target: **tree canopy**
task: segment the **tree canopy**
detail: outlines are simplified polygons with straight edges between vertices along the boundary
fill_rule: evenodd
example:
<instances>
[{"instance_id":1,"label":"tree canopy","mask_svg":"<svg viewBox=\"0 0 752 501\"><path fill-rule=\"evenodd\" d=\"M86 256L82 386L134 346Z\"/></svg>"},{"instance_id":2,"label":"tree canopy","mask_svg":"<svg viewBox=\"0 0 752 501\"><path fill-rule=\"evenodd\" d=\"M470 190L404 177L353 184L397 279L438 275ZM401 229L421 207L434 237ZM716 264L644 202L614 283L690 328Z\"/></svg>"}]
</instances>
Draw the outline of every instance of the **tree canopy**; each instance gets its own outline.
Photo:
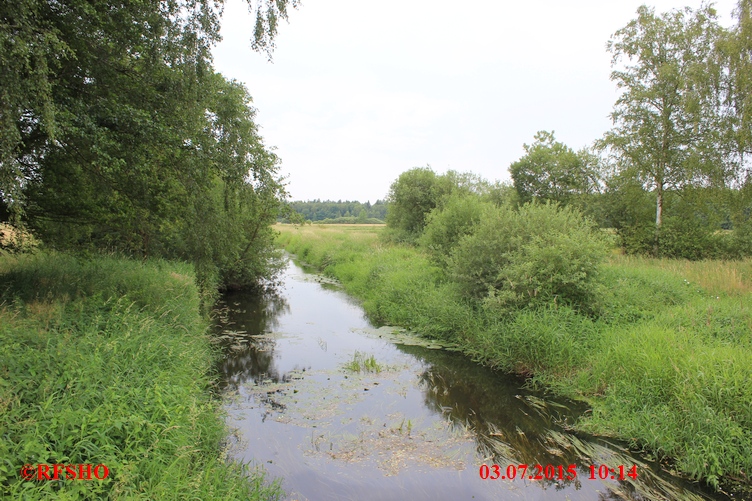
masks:
<instances>
[{"instance_id":1,"label":"tree canopy","mask_svg":"<svg viewBox=\"0 0 752 501\"><path fill-rule=\"evenodd\" d=\"M714 67L716 43L723 29L717 24L715 11L707 6L695 11L686 8L658 15L650 8L643 6L638 9L638 17L615 33L608 45L615 68L611 77L622 91L611 116L615 127L605 136L603 144L614 149L623 167L628 167L654 190L656 198L655 226L659 228L662 222L665 189L706 183L723 178L720 142L721 132L718 110L718 91L720 73Z\"/></svg>"},{"instance_id":2,"label":"tree canopy","mask_svg":"<svg viewBox=\"0 0 752 501\"><path fill-rule=\"evenodd\" d=\"M289 204L291 209L301 215L304 220L309 220L313 222L326 220L330 221L334 220L338 220L349 217L354 217L362 222L364 220L379 220L383 222L386 216L386 203L378 199L373 205L369 202L362 203L357 201L347 201L313 200L311 201L294 201Z\"/></svg>"},{"instance_id":3,"label":"tree canopy","mask_svg":"<svg viewBox=\"0 0 752 501\"><path fill-rule=\"evenodd\" d=\"M603 161L613 169L606 177L606 190L599 203L605 217L619 231L625 250L687 258L732 257L749 254L752 203L748 159L752 126L749 93L752 74L749 55L750 41L749 0L739 3L737 26L726 29L719 25L713 8L706 5L697 10L686 8L659 14L644 5L638 9L636 18L614 34L607 46L613 57L612 77L621 91L611 115L614 127L596 144L606 154ZM652 210L646 204L652 197Z\"/></svg>"},{"instance_id":4,"label":"tree canopy","mask_svg":"<svg viewBox=\"0 0 752 501\"><path fill-rule=\"evenodd\" d=\"M202 276L214 276L226 284L249 284L270 271L267 263L272 248L269 224L277 219L286 195L277 157L264 145L256 127L250 95L240 83L228 80L213 69L210 48L218 40L222 3L197 0L131 2L20 0L1 4L0 13L0 196L17 220L24 222L50 246L67 249L109 249L133 255L175 257L196 262ZM287 18L287 6L297 7L297 0L264 0L248 4L256 13L253 48L271 54L279 20Z\"/></svg>"},{"instance_id":5,"label":"tree canopy","mask_svg":"<svg viewBox=\"0 0 752 501\"><path fill-rule=\"evenodd\" d=\"M576 152L564 144L555 140L554 132L540 131L534 137L535 141L532 145L523 144L526 154L511 165L509 170L521 203L535 200L542 201L554 201L566 205L577 197L592 192L598 188L597 158L585 150Z\"/></svg>"}]
</instances>

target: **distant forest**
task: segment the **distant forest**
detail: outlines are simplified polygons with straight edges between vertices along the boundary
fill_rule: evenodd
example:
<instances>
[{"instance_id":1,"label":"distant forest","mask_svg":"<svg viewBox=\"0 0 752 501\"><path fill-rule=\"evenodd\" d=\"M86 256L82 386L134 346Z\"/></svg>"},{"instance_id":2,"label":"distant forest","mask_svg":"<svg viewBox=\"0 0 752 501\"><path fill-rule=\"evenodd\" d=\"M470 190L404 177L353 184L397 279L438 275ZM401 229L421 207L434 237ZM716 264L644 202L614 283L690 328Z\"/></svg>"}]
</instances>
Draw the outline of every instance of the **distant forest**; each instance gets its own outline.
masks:
<instances>
[{"instance_id":1,"label":"distant forest","mask_svg":"<svg viewBox=\"0 0 752 501\"><path fill-rule=\"evenodd\" d=\"M289 204L293 211L301 215L304 220L314 222L341 223L383 223L386 216L386 203L378 199L373 205L369 202L361 203L357 201L332 201L328 200L322 201L317 199L310 201L294 201Z\"/></svg>"}]
</instances>

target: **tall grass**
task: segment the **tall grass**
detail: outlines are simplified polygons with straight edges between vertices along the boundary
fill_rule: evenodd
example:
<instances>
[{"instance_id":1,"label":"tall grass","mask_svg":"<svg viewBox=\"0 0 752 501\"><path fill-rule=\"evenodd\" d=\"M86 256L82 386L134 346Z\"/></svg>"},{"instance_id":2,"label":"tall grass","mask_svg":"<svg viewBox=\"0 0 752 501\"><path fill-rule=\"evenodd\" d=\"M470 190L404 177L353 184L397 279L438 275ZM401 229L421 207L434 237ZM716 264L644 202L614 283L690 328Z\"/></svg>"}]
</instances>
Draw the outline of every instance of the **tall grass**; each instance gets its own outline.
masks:
<instances>
[{"instance_id":1,"label":"tall grass","mask_svg":"<svg viewBox=\"0 0 752 501\"><path fill-rule=\"evenodd\" d=\"M752 275L752 262L693 262L613 256L601 271L600 290L589 316L562 305L522 309L508 315L471 305L418 248L382 244L374 229L353 230L323 227L281 227L280 243L293 253L340 280L347 291L361 299L368 314L377 322L396 324L460 344L468 355L493 367L530 376L532 381L565 395L589 401L593 414L578 423L582 430L619 437L662 458L672 459L683 473L716 486L723 477L738 479L752 488Z\"/></svg>"},{"instance_id":2,"label":"tall grass","mask_svg":"<svg viewBox=\"0 0 752 501\"><path fill-rule=\"evenodd\" d=\"M0 258L0 465L0 497L11 499L265 499L278 498L279 488L265 484L262 475L223 460L221 448L226 432L219 404L210 397L212 354L206 332L206 322L199 314L199 296L190 266L177 263L157 262L142 263L111 258L81 260L58 254ZM105 464L111 473L104 481L23 481L19 471L24 464Z\"/></svg>"}]
</instances>

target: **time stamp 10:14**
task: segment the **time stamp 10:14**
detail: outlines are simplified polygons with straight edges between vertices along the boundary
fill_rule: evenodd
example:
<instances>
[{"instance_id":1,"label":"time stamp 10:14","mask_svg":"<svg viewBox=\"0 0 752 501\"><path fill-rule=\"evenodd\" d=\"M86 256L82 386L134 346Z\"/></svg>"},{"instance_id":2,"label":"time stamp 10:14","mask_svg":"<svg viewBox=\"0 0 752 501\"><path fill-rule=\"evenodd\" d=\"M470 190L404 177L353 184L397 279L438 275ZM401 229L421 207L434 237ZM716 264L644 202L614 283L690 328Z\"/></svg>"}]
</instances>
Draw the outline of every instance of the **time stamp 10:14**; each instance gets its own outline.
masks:
<instances>
[{"instance_id":1,"label":"time stamp 10:14","mask_svg":"<svg viewBox=\"0 0 752 501\"><path fill-rule=\"evenodd\" d=\"M525 464L509 465L504 469L498 464L487 465L483 463L479 470L480 478L484 480L513 480L517 479L540 480L565 480L569 481L577 479L577 466L571 463L566 468L562 465L529 465ZM590 473L588 479L593 480L599 479L623 480L629 477L633 480L637 478L637 465L629 467L621 465L615 468L611 468L606 465L589 465Z\"/></svg>"}]
</instances>

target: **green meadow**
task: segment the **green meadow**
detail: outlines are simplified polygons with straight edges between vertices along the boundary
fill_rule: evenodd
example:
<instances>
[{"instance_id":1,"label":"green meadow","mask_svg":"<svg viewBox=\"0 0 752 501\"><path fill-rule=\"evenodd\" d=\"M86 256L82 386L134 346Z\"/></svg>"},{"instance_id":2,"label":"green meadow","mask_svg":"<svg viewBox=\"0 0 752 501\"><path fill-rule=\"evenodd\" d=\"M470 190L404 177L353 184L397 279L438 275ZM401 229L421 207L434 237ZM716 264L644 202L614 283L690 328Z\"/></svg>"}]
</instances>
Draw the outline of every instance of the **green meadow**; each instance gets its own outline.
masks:
<instances>
[{"instance_id":1,"label":"green meadow","mask_svg":"<svg viewBox=\"0 0 752 501\"><path fill-rule=\"evenodd\" d=\"M688 261L623 256L615 250L600 267L597 287L587 311L556 302L520 308L506 315L469 301L421 247L392 243L378 235L385 229L377 226L303 226L279 225L279 243L298 259L341 281L345 291L359 299L373 322L403 326L428 337L458 343L467 355L498 370L527 376L531 385L537 385L559 394L588 402L593 412L581 418L576 427L585 432L622 439L635 449L645 451L688 476L717 487L729 481L750 488L752 467L752 290L752 260L730 261Z\"/></svg>"},{"instance_id":2,"label":"green meadow","mask_svg":"<svg viewBox=\"0 0 752 501\"><path fill-rule=\"evenodd\" d=\"M216 353L212 350L207 333L207 320L199 314L200 299L191 265L162 261L139 261L111 258L78 259L65 254L43 254L0 257L0 493L2 499L149 499L246 500L278 498L279 486L266 484L262 473L226 460L222 451L227 434L219 402L212 397L211 369ZM20 471L25 464L79 464L106 465L110 474L103 480L23 481Z\"/></svg>"}]
</instances>

